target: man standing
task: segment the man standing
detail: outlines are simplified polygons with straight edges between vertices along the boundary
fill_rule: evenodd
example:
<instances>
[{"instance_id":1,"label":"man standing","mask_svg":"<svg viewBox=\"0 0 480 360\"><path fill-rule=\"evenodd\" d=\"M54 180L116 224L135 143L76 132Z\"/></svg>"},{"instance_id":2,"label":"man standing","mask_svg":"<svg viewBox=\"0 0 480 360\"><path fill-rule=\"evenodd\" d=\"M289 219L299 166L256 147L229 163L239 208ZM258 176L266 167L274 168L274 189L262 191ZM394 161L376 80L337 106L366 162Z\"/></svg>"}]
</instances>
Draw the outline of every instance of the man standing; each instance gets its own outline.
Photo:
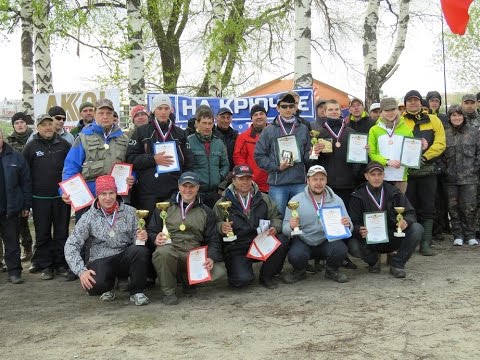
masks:
<instances>
[{"instance_id":1,"label":"man standing","mask_svg":"<svg viewBox=\"0 0 480 360\"><path fill-rule=\"evenodd\" d=\"M302 192L290 200L299 202L298 217L292 217L292 211L287 208L283 224L283 233L290 237L294 228L301 226L302 234L293 237L288 253L288 260L294 270L284 276L285 283L294 283L305 278L308 259L326 259L325 278L342 283L349 281L347 276L339 271L339 267L347 256L348 249L346 244L341 240L327 241L324 228L319 216L319 211L324 207L330 207L337 206L341 207L342 216L341 224L354 230L342 199L333 192L331 188L327 186L327 172L322 166L314 165L309 170L307 174L307 185Z\"/></svg>"},{"instance_id":2,"label":"man standing","mask_svg":"<svg viewBox=\"0 0 480 360\"><path fill-rule=\"evenodd\" d=\"M371 119L365 109L363 101L357 98L353 98L350 102L349 106L349 110L350 114L347 122L348 126L357 132L367 134L372 126L375 125L375 121Z\"/></svg>"},{"instance_id":3,"label":"man standing","mask_svg":"<svg viewBox=\"0 0 480 360\"><path fill-rule=\"evenodd\" d=\"M315 122L311 123L311 128L314 130L320 130L323 126L326 120L326 100L322 99L318 99L315 103L315 110L316 118Z\"/></svg>"},{"instance_id":4,"label":"man standing","mask_svg":"<svg viewBox=\"0 0 480 360\"><path fill-rule=\"evenodd\" d=\"M265 108L262 106L257 104L251 107L250 113L252 121L252 124L250 128L239 135L235 143L235 147L233 157L234 166L246 164L253 170L253 179L261 192L268 193L269 189L269 186L267 182L268 176L267 172L257 166L254 155L255 146L260 136L260 135L267 125L267 116Z\"/></svg>"},{"instance_id":5,"label":"man standing","mask_svg":"<svg viewBox=\"0 0 480 360\"><path fill-rule=\"evenodd\" d=\"M380 116L381 111L380 108L380 103L373 103L370 107L369 111L369 115L372 121L376 123L376 122Z\"/></svg>"},{"instance_id":6,"label":"man standing","mask_svg":"<svg viewBox=\"0 0 480 360\"><path fill-rule=\"evenodd\" d=\"M227 151L224 142L213 134L213 114L210 109L202 109L197 112L196 125L197 132L187 137L190 148L194 156L194 162L192 170L198 175L200 183L200 190L203 203L212 208L220 196L218 192L220 183L227 175L230 169Z\"/></svg>"},{"instance_id":7,"label":"man standing","mask_svg":"<svg viewBox=\"0 0 480 360\"><path fill-rule=\"evenodd\" d=\"M442 99L440 93L437 91L429 91L426 96L426 100L428 101L429 107L429 113L438 116L445 128L448 126L448 119L446 115L442 113L440 113L440 108L442 104Z\"/></svg>"},{"instance_id":8,"label":"man standing","mask_svg":"<svg viewBox=\"0 0 480 360\"><path fill-rule=\"evenodd\" d=\"M369 265L368 270L371 274L381 272L380 253L394 253L391 260L390 273L397 278L406 278L405 265L413 253L423 234L423 228L416 220L415 211L405 195L395 186L384 182L384 168L380 163L373 161L367 165L365 175L367 182L359 186L351 196L349 212L354 228L353 237L349 242L350 254L363 260ZM366 238L369 233L364 222L364 213L384 212L386 218L388 234L388 242L372 245L366 244ZM397 215L395 207L404 207L403 219L399 224L396 219ZM405 237L394 237L398 225L405 234Z\"/></svg>"},{"instance_id":9,"label":"man standing","mask_svg":"<svg viewBox=\"0 0 480 360\"><path fill-rule=\"evenodd\" d=\"M287 251L288 240L282 233L282 219L275 204L269 196L259 191L258 187L253 181L253 171L248 165L239 165L234 167L232 182L224 192L222 197L215 206L214 210L217 220L217 228L222 237L233 231L237 237L236 241L223 243L223 251L228 277L228 281L231 286L239 288L249 286L254 280L255 276L252 269L252 260L246 257L253 240L258 234L268 230L270 235L276 235L281 244L262 265L259 278L260 284L269 289L275 289L278 285L275 275L281 272ZM230 222L225 221L224 209L218 205L223 201L230 201L233 205L228 209Z\"/></svg>"},{"instance_id":10,"label":"man standing","mask_svg":"<svg viewBox=\"0 0 480 360\"><path fill-rule=\"evenodd\" d=\"M70 133L75 137L77 137L80 132L81 132L83 128L91 124L94 120L94 110L95 112L94 105L90 102L84 102L80 105L79 109L81 118L78 123L76 127L71 130Z\"/></svg>"},{"instance_id":11,"label":"man standing","mask_svg":"<svg viewBox=\"0 0 480 360\"><path fill-rule=\"evenodd\" d=\"M184 293L191 293L195 290L189 286L187 281L187 257L190 250L200 246L208 246L207 257L204 267L211 271L212 281L217 281L224 277L225 272L220 264L215 263L222 261L221 244L217 231L215 215L211 209L201 202L197 195L200 187L200 180L196 173L190 172L184 172L179 179L178 186L179 191L172 196L170 206L167 210L166 225L170 235L171 243L167 243L167 236L162 231L163 225L159 210L156 209L148 226L148 241L156 246L152 261L159 278L163 297L162 301L167 305L174 305L179 303L176 294L177 277L182 278Z\"/></svg>"},{"instance_id":12,"label":"man standing","mask_svg":"<svg viewBox=\"0 0 480 360\"><path fill-rule=\"evenodd\" d=\"M64 124L66 120L66 112L61 106L55 106L49 109L48 114L53 120L54 129L58 135L72 145L74 141L74 137L71 133L64 131Z\"/></svg>"},{"instance_id":13,"label":"man standing","mask_svg":"<svg viewBox=\"0 0 480 360\"><path fill-rule=\"evenodd\" d=\"M81 286L91 295L100 295L101 301L113 301L116 296L114 290L116 277L130 277L129 289L131 302L138 306L148 304L149 300L144 294L147 266L149 253L144 244L147 239L147 234L145 230L137 229L138 223L135 208L123 203L118 195L114 177L105 174L96 178L97 199L76 225L65 245L65 257L72 271L80 278ZM87 251L89 255L87 265L79 254L88 240ZM136 241L141 243L136 245Z\"/></svg>"},{"instance_id":14,"label":"man standing","mask_svg":"<svg viewBox=\"0 0 480 360\"><path fill-rule=\"evenodd\" d=\"M467 122L469 126L474 127L478 129L480 128L480 113L475 110L477 110L477 106L476 97L474 94L465 94L462 98L462 109L467 119Z\"/></svg>"},{"instance_id":15,"label":"man standing","mask_svg":"<svg viewBox=\"0 0 480 360\"><path fill-rule=\"evenodd\" d=\"M230 108L224 107L219 109L217 113L216 120L216 125L214 128L213 133L219 138L223 141L227 149L228 158L230 166L230 172L233 168L233 156L235 144L238 135L238 131L233 129L231 126L233 113Z\"/></svg>"},{"instance_id":16,"label":"man standing","mask_svg":"<svg viewBox=\"0 0 480 360\"><path fill-rule=\"evenodd\" d=\"M13 131L7 138L7 142L15 151L22 152L29 137L33 134L33 130L27 126L27 115L22 112L18 112L13 115L12 119ZM21 240L21 244L23 248L23 253L21 257L21 261L27 261L31 259L32 255L32 248L33 242L28 223L28 217L20 217L19 224L19 231Z\"/></svg>"},{"instance_id":17,"label":"man standing","mask_svg":"<svg viewBox=\"0 0 480 360\"><path fill-rule=\"evenodd\" d=\"M311 147L309 129L294 116L295 108L295 98L288 93L280 95L277 100L277 110L279 114L270 125L263 130L255 147L254 157L259 167L268 173L269 195L277 205L279 210L283 217L287 203L293 196L303 191L305 184L305 177L306 171L305 166L309 161L309 155Z\"/></svg>"},{"instance_id":18,"label":"man standing","mask_svg":"<svg viewBox=\"0 0 480 360\"><path fill-rule=\"evenodd\" d=\"M10 281L14 284L20 284L24 282L21 276L22 267L20 257L20 249L18 237L19 227L19 216L28 218L31 205L32 188L30 173L28 166L23 155L16 151L8 144L3 141L3 133L0 129L0 233L5 250L4 257Z\"/></svg>"},{"instance_id":19,"label":"man standing","mask_svg":"<svg viewBox=\"0 0 480 360\"><path fill-rule=\"evenodd\" d=\"M152 103L152 114L147 124L137 128L129 140L126 156L127 162L132 163L137 175L137 182L135 186L135 196L134 203L137 208L149 210L152 215L156 202L168 200L178 187L178 182L181 172L192 167L193 163L193 156L186 144L186 137L184 131L168 118L171 111L171 100L167 95L161 94L154 97ZM164 152L155 153L155 144L174 143L176 155L180 169L168 172L157 172L157 165L170 166L175 161L173 156Z\"/></svg>"},{"instance_id":20,"label":"man standing","mask_svg":"<svg viewBox=\"0 0 480 360\"><path fill-rule=\"evenodd\" d=\"M58 184L61 180L64 161L71 146L67 141L63 139L56 132L54 121L50 115L42 115L37 118L37 133L33 135L33 139L25 146L23 154L30 168L32 179L32 207L36 238L36 244L32 262L42 272L41 279L50 281L54 276L54 270L59 275L68 276L64 254L64 248L67 237L70 218L70 206L64 203L58 194Z\"/></svg>"},{"instance_id":21,"label":"man standing","mask_svg":"<svg viewBox=\"0 0 480 360\"><path fill-rule=\"evenodd\" d=\"M130 112L130 116L132 121L132 123L127 131L123 131L130 139L136 129L142 125L143 125L147 124L149 120L148 116L148 112L144 106L140 105L137 105L132 108Z\"/></svg>"},{"instance_id":22,"label":"man standing","mask_svg":"<svg viewBox=\"0 0 480 360\"><path fill-rule=\"evenodd\" d=\"M425 256L431 256L435 254L430 247L432 238L433 219L435 218L435 197L437 185L437 178L435 172L435 160L444 152L446 145L445 131L443 125L437 116L423 113L421 107L421 96L419 92L415 90L410 90L405 96L404 100L407 110L403 113L402 118L408 127L412 130L414 137L425 139L429 146L422 153L420 169L409 169L409 173L408 184L406 194L409 200L415 209L419 220L424 229L424 233L420 245L420 253Z\"/></svg>"}]
</instances>

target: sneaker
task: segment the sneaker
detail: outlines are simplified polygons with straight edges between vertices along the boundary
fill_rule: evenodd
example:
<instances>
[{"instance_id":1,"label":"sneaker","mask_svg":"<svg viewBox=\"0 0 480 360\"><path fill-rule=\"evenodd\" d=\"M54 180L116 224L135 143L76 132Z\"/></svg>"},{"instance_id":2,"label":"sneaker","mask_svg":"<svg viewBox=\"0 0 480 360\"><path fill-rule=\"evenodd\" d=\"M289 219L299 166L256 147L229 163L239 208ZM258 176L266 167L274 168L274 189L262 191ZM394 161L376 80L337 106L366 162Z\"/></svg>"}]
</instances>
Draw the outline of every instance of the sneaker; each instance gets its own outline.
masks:
<instances>
[{"instance_id":1,"label":"sneaker","mask_svg":"<svg viewBox=\"0 0 480 360\"><path fill-rule=\"evenodd\" d=\"M339 271L338 269L336 270L332 268L327 267L325 271L325 278L330 279L337 282L341 283L345 283L349 281L347 276Z\"/></svg>"},{"instance_id":2,"label":"sneaker","mask_svg":"<svg viewBox=\"0 0 480 360\"><path fill-rule=\"evenodd\" d=\"M462 246L463 244L463 239L458 238L454 240L453 243L454 246Z\"/></svg>"},{"instance_id":3,"label":"sneaker","mask_svg":"<svg viewBox=\"0 0 480 360\"><path fill-rule=\"evenodd\" d=\"M28 270L30 274L31 273L39 273L43 270L37 265L38 264L32 263Z\"/></svg>"},{"instance_id":4,"label":"sneaker","mask_svg":"<svg viewBox=\"0 0 480 360\"><path fill-rule=\"evenodd\" d=\"M475 246L479 244L477 240L478 239L473 238L473 239L468 240L468 245L473 246Z\"/></svg>"},{"instance_id":5,"label":"sneaker","mask_svg":"<svg viewBox=\"0 0 480 360\"><path fill-rule=\"evenodd\" d=\"M21 275L12 275L10 276L9 277L9 281L13 284L20 284L24 283L24 281L21 277Z\"/></svg>"},{"instance_id":6,"label":"sneaker","mask_svg":"<svg viewBox=\"0 0 480 360\"><path fill-rule=\"evenodd\" d=\"M44 280L52 280L54 278L54 274L52 269L48 268L47 268L43 270L40 276L41 279Z\"/></svg>"},{"instance_id":7,"label":"sneaker","mask_svg":"<svg viewBox=\"0 0 480 360\"><path fill-rule=\"evenodd\" d=\"M64 277L67 277L69 273L69 269L63 266L59 266L55 271L57 275Z\"/></svg>"},{"instance_id":8,"label":"sneaker","mask_svg":"<svg viewBox=\"0 0 480 360\"><path fill-rule=\"evenodd\" d=\"M24 249L24 251L21 256L21 262L25 262L30 260L32 257L32 252L31 248L29 249Z\"/></svg>"},{"instance_id":9,"label":"sneaker","mask_svg":"<svg viewBox=\"0 0 480 360\"><path fill-rule=\"evenodd\" d=\"M342 262L342 267L353 270L357 269L357 267L347 256Z\"/></svg>"},{"instance_id":10,"label":"sneaker","mask_svg":"<svg viewBox=\"0 0 480 360\"><path fill-rule=\"evenodd\" d=\"M404 278L406 277L406 273L404 269L397 268L393 267L390 267L390 274L391 274L396 278Z\"/></svg>"},{"instance_id":11,"label":"sneaker","mask_svg":"<svg viewBox=\"0 0 480 360\"><path fill-rule=\"evenodd\" d=\"M315 265L310 262L308 262L306 269L306 273L311 274L316 274L317 272Z\"/></svg>"},{"instance_id":12,"label":"sneaker","mask_svg":"<svg viewBox=\"0 0 480 360\"><path fill-rule=\"evenodd\" d=\"M296 270L294 269L293 271L285 274L283 278L283 281L287 284L292 284L297 282L305 278L306 276L306 269L300 270Z\"/></svg>"},{"instance_id":13,"label":"sneaker","mask_svg":"<svg viewBox=\"0 0 480 360\"><path fill-rule=\"evenodd\" d=\"M315 274L319 272L322 272L325 266L324 260L316 259L314 260L314 264L309 263L307 264L306 273L311 274Z\"/></svg>"},{"instance_id":14,"label":"sneaker","mask_svg":"<svg viewBox=\"0 0 480 360\"><path fill-rule=\"evenodd\" d=\"M268 289L274 289L278 287L278 280L275 278L260 278L259 281L259 283L263 286Z\"/></svg>"},{"instance_id":15,"label":"sneaker","mask_svg":"<svg viewBox=\"0 0 480 360\"><path fill-rule=\"evenodd\" d=\"M381 272L381 262L380 257L374 265L369 265L368 267L368 271L369 273L373 273L377 274Z\"/></svg>"},{"instance_id":16,"label":"sneaker","mask_svg":"<svg viewBox=\"0 0 480 360\"><path fill-rule=\"evenodd\" d=\"M109 290L111 291L104 292L100 297L101 300L105 302L110 302L114 300L115 300L116 296L114 290Z\"/></svg>"},{"instance_id":17,"label":"sneaker","mask_svg":"<svg viewBox=\"0 0 480 360\"><path fill-rule=\"evenodd\" d=\"M162 300L162 302L166 305L177 305L179 301L175 293L171 295L163 295Z\"/></svg>"},{"instance_id":18,"label":"sneaker","mask_svg":"<svg viewBox=\"0 0 480 360\"><path fill-rule=\"evenodd\" d=\"M149 304L149 300L147 296L146 296L142 293L138 293L130 296L130 301L136 305L137 306L141 306Z\"/></svg>"}]
</instances>

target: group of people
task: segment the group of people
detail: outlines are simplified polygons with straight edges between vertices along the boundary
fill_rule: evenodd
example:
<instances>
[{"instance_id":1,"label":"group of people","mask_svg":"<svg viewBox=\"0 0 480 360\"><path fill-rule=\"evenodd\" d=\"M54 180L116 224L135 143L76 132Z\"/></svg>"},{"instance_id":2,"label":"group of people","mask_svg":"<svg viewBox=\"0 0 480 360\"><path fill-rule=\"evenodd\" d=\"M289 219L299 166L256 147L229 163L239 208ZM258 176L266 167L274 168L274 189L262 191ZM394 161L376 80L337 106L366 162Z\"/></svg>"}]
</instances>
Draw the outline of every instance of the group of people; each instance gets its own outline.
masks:
<instances>
[{"instance_id":1,"label":"group of people","mask_svg":"<svg viewBox=\"0 0 480 360\"><path fill-rule=\"evenodd\" d=\"M289 284L302 280L307 274L325 270L325 278L342 283L349 280L340 267L357 268L348 255L364 260L370 273L381 272L380 254L389 253L390 274L399 279L406 276L405 266L419 243L421 255L430 256L435 254L431 247L434 228L446 231L450 225L455 245L478 245L477 205L480 152L480 114L476 107L479 95L465 94L460 105L450 107L446 115L440 113L441 95L433 90L424 98L414 89L405 95L403 105L392 98L384 98L367 112L362 100L355 98L349 102L349 116L343 117L337 100L318 100L315 104L316 120L310 123L301 117L298 94L292 91L279 95L276 106L277 116L267 124L267 110L258 103L250 108L251 126L240 134L231 127L233 111L222 107L216 114L207 106L200 106L185 131L174 122L171 99L163 93L154 97L149 110L139 104L131 109L132 129L123 132L114 118L114 106L108 98L80 105L81 120L71 132L64 131L65 111L57 105L35 119L35 133L26 126L27 115L19 112L12 117L13 133L4 141L0 131L0 232L4 246L4 260L10 281L15 284L23 283L21 261L31 259L30 273L40 273L41 279L50 280L57 276L80 280L81 286L91 295L99 295L103 301L114 301L119 282L127 281L131 301L138 306L150 303L143 290L158 282L164 304L178 304L176 289L179 282L185 293L195 293L196 287L190 284L187 265L190 250L207 245L207 255L203 265L214 282L226 277L230 286L240 288L254 283L252 244L261 234L275 240L276 246L262 261L258 283L269 289L277 288L280 280ZM91 206L75 211L76 225L69 235L71 197L57 185L80 173L95 199ZM408 168L399 161L403 140L411 137L420 139L422 150L418 168ZM347 161L350 134L368 134L365 163ZM128 195L120 196L111 169L115 163L132 163L133 173L127 177ZM375 242L377 228L367 224L366 215L385 222L385 238ZM27 220L32 210L36 243L33 248ZM286 257L293 270L282 273ZM136 210L145 210L146 218L139 221ZM20 234L24 253L20 253ZM340 233L332 236L332 228Z\"/></svg>"}]
</instances>

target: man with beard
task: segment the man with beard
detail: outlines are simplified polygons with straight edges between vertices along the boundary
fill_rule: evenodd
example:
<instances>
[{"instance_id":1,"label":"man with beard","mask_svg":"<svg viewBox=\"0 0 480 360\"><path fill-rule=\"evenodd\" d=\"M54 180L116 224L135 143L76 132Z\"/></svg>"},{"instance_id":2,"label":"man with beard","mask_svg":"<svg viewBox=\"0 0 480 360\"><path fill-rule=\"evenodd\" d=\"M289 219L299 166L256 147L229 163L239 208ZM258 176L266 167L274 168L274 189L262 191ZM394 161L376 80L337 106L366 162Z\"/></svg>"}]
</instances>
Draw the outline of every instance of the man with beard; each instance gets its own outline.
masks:
<instances>
[{"instance_id":1,"label":"man with beard","mask_svg":"<svg viewBox=\"0 0 480 360\"><path fill-rule=\"evenodd\" d=\"M476 96L473 94L465 94L462 98L462 102L461 106L464 114L466 116L468 125L475 128L480 129L480 113L476 111L477 109L477 105Z\"/></svg>"}]
</instances>

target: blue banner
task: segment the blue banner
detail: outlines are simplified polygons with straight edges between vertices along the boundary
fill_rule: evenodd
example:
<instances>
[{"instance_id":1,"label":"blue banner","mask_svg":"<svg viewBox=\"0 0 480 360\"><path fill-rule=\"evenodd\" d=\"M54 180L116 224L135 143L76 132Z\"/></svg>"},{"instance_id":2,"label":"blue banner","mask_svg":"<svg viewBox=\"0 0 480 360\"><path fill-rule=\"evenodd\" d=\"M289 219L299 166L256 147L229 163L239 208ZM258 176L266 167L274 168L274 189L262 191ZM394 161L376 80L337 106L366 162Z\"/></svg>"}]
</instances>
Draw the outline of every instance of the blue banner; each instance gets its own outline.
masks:
<instances>
[{"instance_id":1,"label":"blue banner","mask_svg":"<svg viewBox=\"0 0 480 360\"><path fill-rule=\"evenodd\" d=\"M215 117L219 109L223 107L229 107L233 113L232 127L241 132L248 128L251 124L250 109L253 105L258 104L263 106L267 111L268 122L271 122L278 114L276 107L277 97L284 92L271 94L246 97L230 98L198 97L193 97L171 94L167 94L170 98L172 102L173 110L176 120L176 124L183 128L185 128L189 119L194 117L197 107L201 105L208 105L211 109ZM313 89L302 88L293 90L299 94L300 98L298 107L301 111L301 116L308 121L312 121L315 119L314 108ZM147 93L147 102L149 110L154 96L159 93Z\"/></svg>"}]
</instances>

